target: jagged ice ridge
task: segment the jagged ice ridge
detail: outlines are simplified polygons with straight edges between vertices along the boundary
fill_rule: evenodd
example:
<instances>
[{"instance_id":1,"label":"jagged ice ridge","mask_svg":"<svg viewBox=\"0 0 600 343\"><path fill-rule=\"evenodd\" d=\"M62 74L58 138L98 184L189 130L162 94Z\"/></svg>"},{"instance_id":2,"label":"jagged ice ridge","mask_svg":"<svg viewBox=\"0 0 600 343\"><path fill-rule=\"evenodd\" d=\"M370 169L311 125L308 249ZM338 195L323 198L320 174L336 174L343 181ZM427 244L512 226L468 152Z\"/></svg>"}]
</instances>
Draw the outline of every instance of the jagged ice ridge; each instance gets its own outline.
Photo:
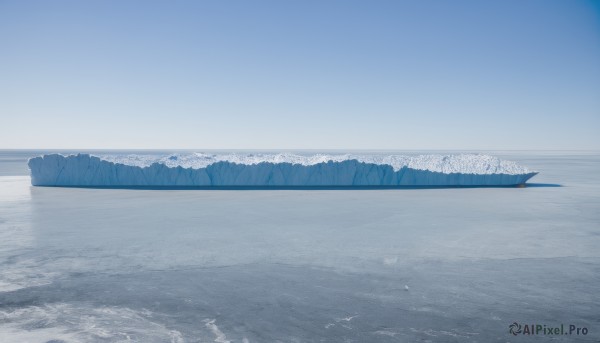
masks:
<instances>
[{"instance_id":1,"label":"jagged ice ridge","mask_svg":"<svg viewBox=\"0 0 600 343\"><path fill-rule=\"evenodd\" d=\"M52 154L30 159L28 164L31 171L32 186L104 186L108 187L181 186L185 187L236 186L262 187L293 186L303 187L316 186L500 186L523 184L537 173L510 161L505 161L492 156L477 154L405 156L399 155L358 155L346 154L332 155L318 154L308 156L284 153L280 154L216 154L191 153L161 156L151 155L110 155L94 156L86 154L68 155Z\"/></svg>"}]
</instances>

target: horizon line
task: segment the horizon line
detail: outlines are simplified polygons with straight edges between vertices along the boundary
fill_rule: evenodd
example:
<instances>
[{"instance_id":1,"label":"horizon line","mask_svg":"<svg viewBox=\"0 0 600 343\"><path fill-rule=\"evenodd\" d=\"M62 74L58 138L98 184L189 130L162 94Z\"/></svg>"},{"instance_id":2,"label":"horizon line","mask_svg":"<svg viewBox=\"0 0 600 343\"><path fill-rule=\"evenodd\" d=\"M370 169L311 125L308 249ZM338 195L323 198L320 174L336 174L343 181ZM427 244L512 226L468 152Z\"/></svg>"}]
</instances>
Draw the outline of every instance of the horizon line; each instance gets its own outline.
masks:
<instances>
[{"instance_id":1,"label":"horizon line","mask_svg":"<svg viewBox=\"0 0 600 343\"><path fill-rule=\"evenodd\" d=\"M508 149L494 148L490 149L480 148L424 148L422 149L408 148L322 148L0 148L0 151L59 151L63 150L75 151L79 150L84 151L173 151L171 150L180 151L280 151L278 152L287 151L562 151L567 152L571 151L588 152L600 152L600 148L596 149L554 149L548 148L542 149L538 148L528 149Z\"/></svg>"}]
</instances>

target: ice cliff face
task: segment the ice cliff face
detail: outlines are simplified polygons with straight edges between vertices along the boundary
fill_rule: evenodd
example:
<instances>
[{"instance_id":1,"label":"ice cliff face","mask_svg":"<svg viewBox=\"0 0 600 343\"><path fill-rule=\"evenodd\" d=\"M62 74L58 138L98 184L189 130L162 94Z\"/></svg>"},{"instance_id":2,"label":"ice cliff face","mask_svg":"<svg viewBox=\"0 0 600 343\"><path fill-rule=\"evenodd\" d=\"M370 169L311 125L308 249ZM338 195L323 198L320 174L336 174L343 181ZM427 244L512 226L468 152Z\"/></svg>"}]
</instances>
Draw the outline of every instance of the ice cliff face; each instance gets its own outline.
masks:
<instances>
[{"instance_id":1,"label":"ice cliff face","mask_svg":"<svg viewBox=\"0 0 600 343\"><path fill-rule=\"evenodd\" d=\"M255 187L272 186L276 187L303 186L496 186L523 184L536 173L514 163L485 155L431 155L411 156L389 155L320 155L305 156L290 154L234 154L216 155L196 153L158 157L154 155L104 156L94 156L83 154L66 156L54 154L29 159L33 186L97 186L116 187L151 186L246 186Z\"/></svg>"}]
</instances>

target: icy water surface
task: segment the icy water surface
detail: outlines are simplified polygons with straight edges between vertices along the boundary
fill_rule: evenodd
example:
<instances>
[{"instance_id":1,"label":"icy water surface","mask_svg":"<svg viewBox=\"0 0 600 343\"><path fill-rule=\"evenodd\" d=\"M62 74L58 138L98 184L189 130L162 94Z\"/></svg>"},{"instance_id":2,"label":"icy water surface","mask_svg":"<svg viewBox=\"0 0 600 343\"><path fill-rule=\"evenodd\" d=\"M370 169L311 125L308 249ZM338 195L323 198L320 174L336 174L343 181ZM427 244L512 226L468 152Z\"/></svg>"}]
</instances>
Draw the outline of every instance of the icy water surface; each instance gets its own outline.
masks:
<instances>
[{"instance_id":1,"label":"icy water surface","mask_svg":"<svg viewBox=\"0 0 600 343\"><path fill-rule=\"evenodd\" d=\"M476 342L596 342L600 340L600 154L585 152L485 152L540 171L531 181L536 187L512 188L373 190L253 190L237 191L80 189L30 187L25 160L41 151L0 151L0 342ZM513 323L556 326L572 324L588 330L587 335L537 336L510 335L508 326Z\"/></svg>"}]
</instances>

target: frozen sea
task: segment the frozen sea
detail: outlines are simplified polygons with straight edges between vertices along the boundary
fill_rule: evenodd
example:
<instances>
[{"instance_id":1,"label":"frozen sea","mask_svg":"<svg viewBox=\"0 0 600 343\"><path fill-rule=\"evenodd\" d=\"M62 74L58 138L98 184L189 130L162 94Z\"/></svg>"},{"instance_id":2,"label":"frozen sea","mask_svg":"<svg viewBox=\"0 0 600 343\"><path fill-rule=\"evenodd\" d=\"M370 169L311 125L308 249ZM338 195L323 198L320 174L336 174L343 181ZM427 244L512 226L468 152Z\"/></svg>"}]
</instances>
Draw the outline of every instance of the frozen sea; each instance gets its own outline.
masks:
<instances>
[{"instance_id":1,"label":"frozen sea","mask_svg":"<svg viewBox=\"0 0 600 343\"><path fill-rule=\"evenodd\" d=\"M527 188L416 189L375 190L150 190L47 188L31 187L26 160L45 151L0 151L0 342L491 342L600 342L600 152L484 151L489 154L514 161L540 172ZM508 326L515 322L522 324L587 328L587 335L511 335Z\"/></svg>"}]
</instances>

